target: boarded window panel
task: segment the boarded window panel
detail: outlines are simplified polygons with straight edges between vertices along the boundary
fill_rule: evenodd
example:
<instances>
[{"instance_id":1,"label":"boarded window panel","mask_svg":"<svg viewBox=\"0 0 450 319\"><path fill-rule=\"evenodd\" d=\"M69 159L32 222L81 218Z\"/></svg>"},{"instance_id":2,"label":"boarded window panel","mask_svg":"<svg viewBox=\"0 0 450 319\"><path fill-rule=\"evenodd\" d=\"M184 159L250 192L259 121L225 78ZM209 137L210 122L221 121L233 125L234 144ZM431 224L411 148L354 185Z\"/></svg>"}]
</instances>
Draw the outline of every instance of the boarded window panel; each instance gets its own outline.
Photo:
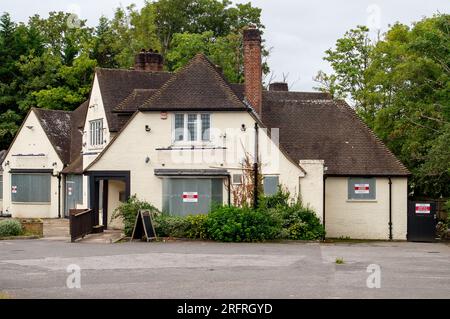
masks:
<instances>
[{"instance_id":1,"label":"boarded window panel","mask_svg":"<svg viewBox=\"0 0 450 319\"><path fill-rule=\"evenodd\" d=\"M12 184L12 201L22 203L50 203L51 175L49 174L12 174L11 178Z\"/></svg>"},{"instance_id":2,"label":"boarded window panel","mask_svg":"<svg viewBox=\"0 0 450 319\"><path fill-rule=\"evenodd\" d=\"M243 174L233 174L232 180L233 184L237 184L238 185L242 184L243 178Z\"/></svg>"},{"instance_id":3,"label":"boarded window panel","mask_svg":"<svg viewBox=\"0 0 450 319\"><path fill-rule=\"evenodd\" d=\"M278 176L266 176L265 175L263 185L264 183L264 194L269 196L274 195L278 192L279 178Z\"/></svg>"},{"instance_id":4,"label":"boarded window panel","mask_svg":"<svg viewBox=\"0 0 450 319\"><path fill-rule=\"evenodd\" d=\"M191 141L197 141L197 124L198 126L197 119L197 114L188 114L188 140Z\"/></svg>"},{"instance_id":5,"label":"boarded window panel","mask_svg":"<svg viewBox=\"0 0 450 319\"><path fill-rule=\"evenodd\" d=\"M4 175L0 174L0 200L4 199L3 198L3 176Z\"/></svg>"},{"instance_id":6,"label":"boarded window panel","mask_svg":"<svg viewBox=\"0 0 450 319\"><path fill-rule=\"evenodd\" d=\"M184 139L184 114L175 114L175 141L183 141Z\"/></svg>"},{"instance_id":7,"label":"boarded window panel","mask_svg":"<svg viewBox=\"0 0 450 319\"><path fill-rule=\"evenodd\" d=\"M202 141L210 141L210 114L201 114L202 130Z\"/></svg>"},{"instance_id":8,"label":"boarded window panel","mask_svg":"<svg viewBox=\"0 0 450 319\"><path fill-rule=\"evenodd\" d=\"M171 215L182 216L202 214L206 214L210 212L212 204L213 203L223 204L223 179L163 179L163 211ZM185 193L195 194L198 199L192 202L187 202L182 198Z\"/></svg>"},{"instance_id":9,"label":"boarded window panel","mask_svg":"<svg viewBox=\"0 0 450 319\"><path fill-rule=\"evenodd\" d=\"M376 178L348 178L348 200L376 200Z\"/></svg>"}]
</instances>

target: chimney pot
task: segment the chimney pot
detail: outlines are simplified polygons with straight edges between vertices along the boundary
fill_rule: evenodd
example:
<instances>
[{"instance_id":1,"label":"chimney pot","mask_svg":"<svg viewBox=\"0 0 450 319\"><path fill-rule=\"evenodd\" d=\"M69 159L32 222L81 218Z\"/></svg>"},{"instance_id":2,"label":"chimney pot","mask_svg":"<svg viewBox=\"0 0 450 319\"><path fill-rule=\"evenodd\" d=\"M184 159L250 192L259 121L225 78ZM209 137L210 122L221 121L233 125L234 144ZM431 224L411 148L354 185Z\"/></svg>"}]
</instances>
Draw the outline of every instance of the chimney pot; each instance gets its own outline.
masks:
<instances>
[{"instance_id":1,"label":"chimney pot","mask_svg":"<svg viewBox=\"0 0 450 319\"><path fill-rule=\"evenodd\" d=\"M142 49L135 57L135 65L134 69L138 71L157 72L163 71L164 58L159 54L157 50L148 49L148 50Z\"/></svg>"}]
</instances>

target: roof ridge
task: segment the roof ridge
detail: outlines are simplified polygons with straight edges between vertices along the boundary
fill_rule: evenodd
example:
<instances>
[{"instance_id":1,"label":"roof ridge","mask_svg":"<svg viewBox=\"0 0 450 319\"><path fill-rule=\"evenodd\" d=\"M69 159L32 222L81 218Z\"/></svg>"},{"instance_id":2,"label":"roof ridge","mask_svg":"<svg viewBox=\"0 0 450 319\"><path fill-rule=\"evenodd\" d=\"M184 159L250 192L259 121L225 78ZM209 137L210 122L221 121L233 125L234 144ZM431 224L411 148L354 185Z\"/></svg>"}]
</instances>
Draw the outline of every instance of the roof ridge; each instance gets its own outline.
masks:
<instances>
[{"instance_id":1,"label":"roof ridge","mask_svg":"<svg viewBox=\"0 0 450 319\"><path fill-rule=\"evenodd\" d=\"M97 67L96 66L95 71L99 70L101 71L105 70L108 71L112 71L131 72L135 72L151 74L173 74L173 72L169 71L141 71L133 69L115 68L107 68Z\"/></svg>"}]
</instances>

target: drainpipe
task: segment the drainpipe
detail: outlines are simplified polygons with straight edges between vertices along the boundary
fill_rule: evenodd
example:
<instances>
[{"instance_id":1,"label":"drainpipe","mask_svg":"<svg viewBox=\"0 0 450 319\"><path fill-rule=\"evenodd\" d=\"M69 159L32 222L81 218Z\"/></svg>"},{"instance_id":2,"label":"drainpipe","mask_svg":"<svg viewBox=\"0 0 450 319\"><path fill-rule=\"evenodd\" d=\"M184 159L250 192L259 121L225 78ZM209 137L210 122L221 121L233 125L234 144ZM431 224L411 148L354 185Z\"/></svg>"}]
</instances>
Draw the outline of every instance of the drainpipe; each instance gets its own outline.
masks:
<instances>
[{"instance_id":1,"label":"drainpipe","mask_svg":"<svg viewBox=\"0 0 450 319\"><path fill-rule=\"evenodd\" d=\"M231 175L229 175L227 176L228 182L228 205L230 208L231 204Z\"/></svg>"},{"instance_id":2,"label":"drainpipe","mask_svg":"<svg viewBox=\"0 0 450 319\"><path fill-rule=\"evenodd\" d=\"M389 181L389 240L393 240L393 236L392 221L392 182L391 177L388 177Z\"/></svg>"},{"instance_id":3,"label":"drainpipe","mask_svg":"<svg viewBox=\"0 0 450 319\"><path fill-rule=\"evenodd\" d=\"M61 218L61 174L58 174L57 179L58 177L58 218Z\"/></svg>"},{"instance_id":4,"label":"drainpipe","mask_svg":"<svg viewBox=\"0 0 450 319\"><path fill-rule=\"evenodd\" d=\"M324 175L323 180L323 226L325 231L326 229L326 198L325 194L326 190L326 182L327 176ZM327 239L326 238L326 232L323 237L323 240Z\"/></svg>"},{"instance_id":5,"label":"drainpipe","mask_svg":"<svg viewBox=\"0 0 450 319\"><path fill-rule=\"evenodd\" d=\"M255 143L254 164L254 204L253 202L254 209L258 209L258 164L259 142L259 138L258 133L259 135L259 130L258 123L255 123Z\"/></svg>"}]
</instances>

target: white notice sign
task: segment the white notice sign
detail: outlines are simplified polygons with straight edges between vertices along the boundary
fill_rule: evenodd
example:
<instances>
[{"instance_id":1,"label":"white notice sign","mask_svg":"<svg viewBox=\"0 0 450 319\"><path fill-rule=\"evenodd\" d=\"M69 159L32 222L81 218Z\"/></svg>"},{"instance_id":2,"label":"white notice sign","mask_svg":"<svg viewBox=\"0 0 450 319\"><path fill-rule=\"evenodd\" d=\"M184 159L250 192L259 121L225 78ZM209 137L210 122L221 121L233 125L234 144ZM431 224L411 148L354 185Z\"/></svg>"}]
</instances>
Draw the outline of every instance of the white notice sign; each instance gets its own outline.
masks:
<instances>
[{"instance_id":1,"label":"white notice sign","mask_svg":"<svg viewBox=\"0 0 450 319\"><path fill-rule=\"evenodd\" d=\"M355 194L370 194L370 185L368 184L355 184L354 188Z\"/></svg>"},{"instance_id":2,"label":"white notice sign","mask_svg":"<svg viewBox=\"0 0 450 319\"><path fill-rule=\"evenodd\" d=\"M431 212L431 204L416 204L415 207L415 213L418 214L430 214Z\"/></svg>"},{"instance_id":3,"label":"white notice sign","mask_svg":"<svg viewBox=\"0 0 450 319\"><path fill-rule=\"evenodd\" d=\"M198 193L196 192L183 192L182 198L184 203L197 203L198 201Z\"/></svg>"}]
</instances>

